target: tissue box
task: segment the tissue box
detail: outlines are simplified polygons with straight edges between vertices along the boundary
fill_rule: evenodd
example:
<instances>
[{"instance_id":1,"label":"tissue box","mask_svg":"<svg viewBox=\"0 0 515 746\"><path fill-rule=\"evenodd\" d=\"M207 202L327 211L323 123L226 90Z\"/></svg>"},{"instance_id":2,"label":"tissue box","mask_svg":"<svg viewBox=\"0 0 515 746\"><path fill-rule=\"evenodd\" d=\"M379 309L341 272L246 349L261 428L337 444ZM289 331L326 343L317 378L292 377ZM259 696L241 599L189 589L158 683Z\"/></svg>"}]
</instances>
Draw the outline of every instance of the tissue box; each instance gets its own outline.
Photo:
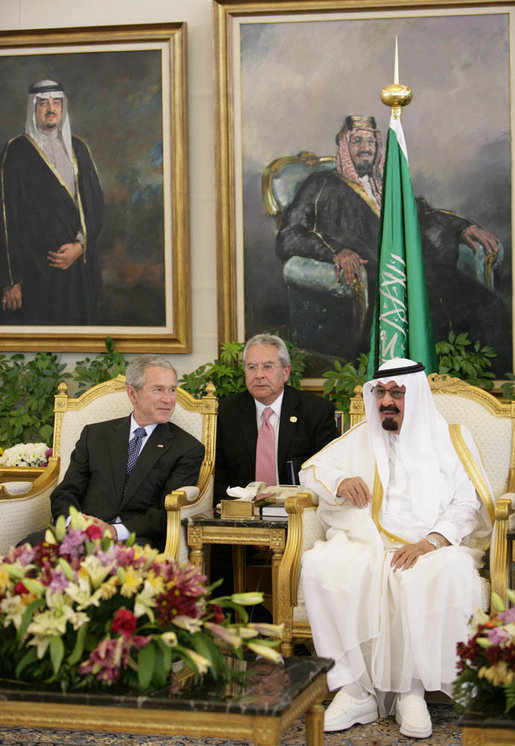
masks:
<instances>
[{"instance_id":1,"label":"tissue box","mask_svg":"<svg viewBox=\"0 0 515 746\"><path fill-rule=\"evenodd\" d=\"M259 517L259 510L253 501L231 500L221 500L221 519L244 520L254 519L254 518Z\"/></svg>"}]
</instances>

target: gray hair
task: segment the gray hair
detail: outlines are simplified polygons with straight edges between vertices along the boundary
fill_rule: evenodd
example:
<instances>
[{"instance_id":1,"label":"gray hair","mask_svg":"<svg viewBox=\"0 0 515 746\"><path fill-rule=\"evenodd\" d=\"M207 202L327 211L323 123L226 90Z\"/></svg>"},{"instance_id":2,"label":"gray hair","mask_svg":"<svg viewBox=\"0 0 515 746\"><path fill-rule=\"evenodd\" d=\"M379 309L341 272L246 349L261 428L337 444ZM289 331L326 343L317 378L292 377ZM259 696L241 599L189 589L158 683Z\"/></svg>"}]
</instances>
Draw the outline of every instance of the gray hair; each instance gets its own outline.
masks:
<instances>
[{"instance_id":1,"label":"gray hair","mask_svg":"<svg viewBox=\"0 0 515 746\"><path fill-rule=\"evenodd\" d=\"M269 345L274 347L277 349L280 362L283 368L284 368L291 364L290 356L285 342L278 336L268 333L261 333L255 335L247 341L242 356L244 364L248 349L253 346L260 345Z\"/></svg>"},{"instance_id":2,"label":"gray hair","mask_svg":"<svg viewBox=\"0 0 515 746\"><path fill-rule=\"evenodd\" d=\"M129 364L126 370L126 385L132 386L135 390L139 391L144 384L146 379L146 372L149 367L158 367L173 371L177 380L177 372L173 365L166 359L160 356L153 354L144 354L133 359Z\"/></svg>"}]
</instances>

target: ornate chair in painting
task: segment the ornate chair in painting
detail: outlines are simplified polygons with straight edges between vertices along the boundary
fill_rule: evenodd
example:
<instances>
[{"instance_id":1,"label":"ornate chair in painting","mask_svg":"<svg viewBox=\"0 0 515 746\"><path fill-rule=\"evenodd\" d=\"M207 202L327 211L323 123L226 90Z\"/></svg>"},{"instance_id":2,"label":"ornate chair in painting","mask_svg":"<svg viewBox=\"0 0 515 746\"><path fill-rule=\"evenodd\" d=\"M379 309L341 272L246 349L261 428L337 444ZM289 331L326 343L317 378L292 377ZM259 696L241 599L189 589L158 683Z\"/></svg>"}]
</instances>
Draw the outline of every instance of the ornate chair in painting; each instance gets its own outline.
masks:
<instances>
[{"instance_id":1,"label":"ornate chair in painting","mask_svg":"<svg viewBox=\"0 0 515 746\"><path fill-rule=\"evenodd\" d=\"M342 336L342 318L345 326L352 323L359 333L362 328L369 302L367 274L365 267L361 266L361 281L353 288L343 282L337 282L333 263L294 255L283 264L283 277L288 293L290 336L297 346L311 349L315 338L317 351L352 358L361 350L346 347L345 335ZM295 155L286 155L275 159L264 169L262 177L262 193L265 206L268 212L275 220L277 229L281 228L284 210L291 204L299 188L307 177L313 173L334 170L336 159L332 156L318 156L308 151L303 151ZM494 266L504 258L501 244L497 255L486 255L482 246L474 253L467 244L459 244L458 270L492 290L494 286Z\"/></svg>"},{"instance_id":2,"label":"ornate chair in painting","mask_svg":"<svg viewBox=\"0 0 515 746\"><path fill-rule=\"evenodd\" d=\"M354 289L345 283L337 282L334 264L306 257L292 256L283 264L283 278L288 292L289 324L292 341L301 348L314 349L325 354L355 357L354 347L346 349L345 337L342 333L342 319L346 319L361 331L368 305L367 276L365 268L361 267L361 281ZM262 194L267 211L276 220L277 230L281 227L284 210L290 205L303 181L314 172L334 170L334 156L318 156L311 152L304 151L296 155L283 156L272 161L264 170L262 178Z\"/></svg>"},{"instance_id":3,"label":"ornate chair in painting","mask_svg":"<svg viewBox=\"0 0 515 746\"><path fill-rule=\"evenodd\" d=\"M493 535L483 576L483 605L486 611L489 607L491 591L495 591L506 601L506 589L509 585L511 548L508 544L508 534L515 526L513 517L515 506L515 402L501 401L492 395L459 379L433 374L429 380L437 408L450 424L457 423L465 425L471 432L479 448L493 490L495 505L495 521ZM317 540L324 540L325 535L317 516L317 499L299 490L298 494L287 499L288 525L287 545L278 572L278 621L284 623L283 654L291 653L294 638L310 640L311 635L300 577L301 560L303 552L311 548ZM357 387L355 396L351 401L351 426L361 421L365 416L361 387Z\"/></svg>"},{"instance_id":4,"label":"ornate chair in painting","mask_svg":"<svg viewBox=\"0 0 515 746\"><path fill-rule=\"evenodd\" d=\"M77 398L68 397L66 383L61 383L55 399L53 454L43 474L34 481L25 495L13 497L4 490L0 490L1 553L31 532L45 527L50 521L50 508L49 497L53 489L63 477L68 466L71 454L82 430L85 425L130 414L132 407L125 390L125 376L119 376L114 379L94 386ZM180 519L200 513L212 515L212 501L216 436L216 422L218 403L212 386L204 399L196 399L179 387L177 393L177 402L171 420L201 441L205 447L205 455L197 485L191 485L175 491L166 497L165 504L167 515L167 537L165 551L170 556L183 560L187 558L187 547ZM6 531L6 520L11 528Z\"/></svg>"}]
</instances>

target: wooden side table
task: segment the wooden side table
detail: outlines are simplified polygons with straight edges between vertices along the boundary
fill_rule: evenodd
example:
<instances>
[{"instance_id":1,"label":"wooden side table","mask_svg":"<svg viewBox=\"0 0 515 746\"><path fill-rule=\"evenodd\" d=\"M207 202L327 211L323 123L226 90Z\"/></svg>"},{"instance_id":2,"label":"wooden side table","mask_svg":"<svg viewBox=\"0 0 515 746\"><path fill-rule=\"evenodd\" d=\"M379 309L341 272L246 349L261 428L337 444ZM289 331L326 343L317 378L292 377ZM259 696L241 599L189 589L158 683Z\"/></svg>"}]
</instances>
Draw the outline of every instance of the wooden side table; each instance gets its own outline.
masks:
<instances>
[{"instance_id":1,"label":"wooden side table","mask_svg":"<svg viewBox=\"0 0 515 746\"><path fill-rule=\"evenodd\" d=\"M234 587L236 592L243 592L245 588L245 546L258 546L272 549L272 609L273 621L277 624L278 614L277 582L279 567L286 546L287 526L287 521L268 521L257 518L253 520L228 520L192 517L185 520L187 528L187 543L191 550L189 559L191 563L201 571L205 572L204 545L211 544L231 545L233 549L234 565Z\"/></svg>"}]
</instances>

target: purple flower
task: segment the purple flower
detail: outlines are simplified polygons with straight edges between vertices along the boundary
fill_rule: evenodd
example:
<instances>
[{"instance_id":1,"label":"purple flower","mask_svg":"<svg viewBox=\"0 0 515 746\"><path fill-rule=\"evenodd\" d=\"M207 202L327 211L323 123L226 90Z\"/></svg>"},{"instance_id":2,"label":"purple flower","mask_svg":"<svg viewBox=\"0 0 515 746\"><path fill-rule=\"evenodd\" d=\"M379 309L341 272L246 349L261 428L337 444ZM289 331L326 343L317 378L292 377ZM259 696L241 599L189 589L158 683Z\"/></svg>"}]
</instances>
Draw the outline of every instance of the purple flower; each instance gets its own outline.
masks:
<instances>
[{"instance_id":1,"label":"purple flower","mask_svg":"<svg viewBox=\"0 0 515 746\"><path fill-rule=\"evenodd\" d=\"M69 584L69 580L65 575L62 569L59 567L51 572L51 578L48 587L53 592L66 589Z\"/></svg>"},{"instance_id":2,"label":"purple flower","mask_svg":"<svg viewBox=\"0 0 515 746\"><path fill-rule=\"evenodd\" d=\"M496 645L500 645L509 641L510 637L509 633L502 627L496 627L488 631L488 639L492 644Z\"/></svg>"},{"instance_id":3,"label":"purple flower","mask_svg":"<svg viewBox=\"0 0 515 746\"><path fill-rule=\"evenodd\" d=\"M12 547L9 551L9 561L13 562L18 562L22 566L26 566L32 563L35 553L33 549L30 544L24 544L19 547Z\"/></svg>"},{"instance_id":4,"label":"purple flower","mask_svg":"<svg viewBox=\"0 0 515 746\"><path fill-rule=\"evenodd\" d=\"M88 660L80 665L79 670L82 673L92 673L96 675L97 680L107 684L111 684L118 679L120 671L120 666L126 666L128 662L129 652L129 647L121 636L116 639L104 638L90 654Z\"/></svg>"},{"instance_id":5,"label":"purple flower","mask_svg":"<svg viewBox=\"0 0 515 746\"><path fill-rule=\"evenodd\" d=\"M83 531L69 528L64 538L59 547L59 554L73 557L78 557L82 555L84 551L83 546L87 536Z\"/></svg>"},{"instance_id":6,"label":"purple flower","mask_svg":"<svg viewBox=\"0 0 515 746\"><path fill-rule=\"evenodd\" d=\"M515 623L515 607L511 607L505 611L498 614L498 618L502 620L504 624Z\"/></svg>"}]
</instances>

